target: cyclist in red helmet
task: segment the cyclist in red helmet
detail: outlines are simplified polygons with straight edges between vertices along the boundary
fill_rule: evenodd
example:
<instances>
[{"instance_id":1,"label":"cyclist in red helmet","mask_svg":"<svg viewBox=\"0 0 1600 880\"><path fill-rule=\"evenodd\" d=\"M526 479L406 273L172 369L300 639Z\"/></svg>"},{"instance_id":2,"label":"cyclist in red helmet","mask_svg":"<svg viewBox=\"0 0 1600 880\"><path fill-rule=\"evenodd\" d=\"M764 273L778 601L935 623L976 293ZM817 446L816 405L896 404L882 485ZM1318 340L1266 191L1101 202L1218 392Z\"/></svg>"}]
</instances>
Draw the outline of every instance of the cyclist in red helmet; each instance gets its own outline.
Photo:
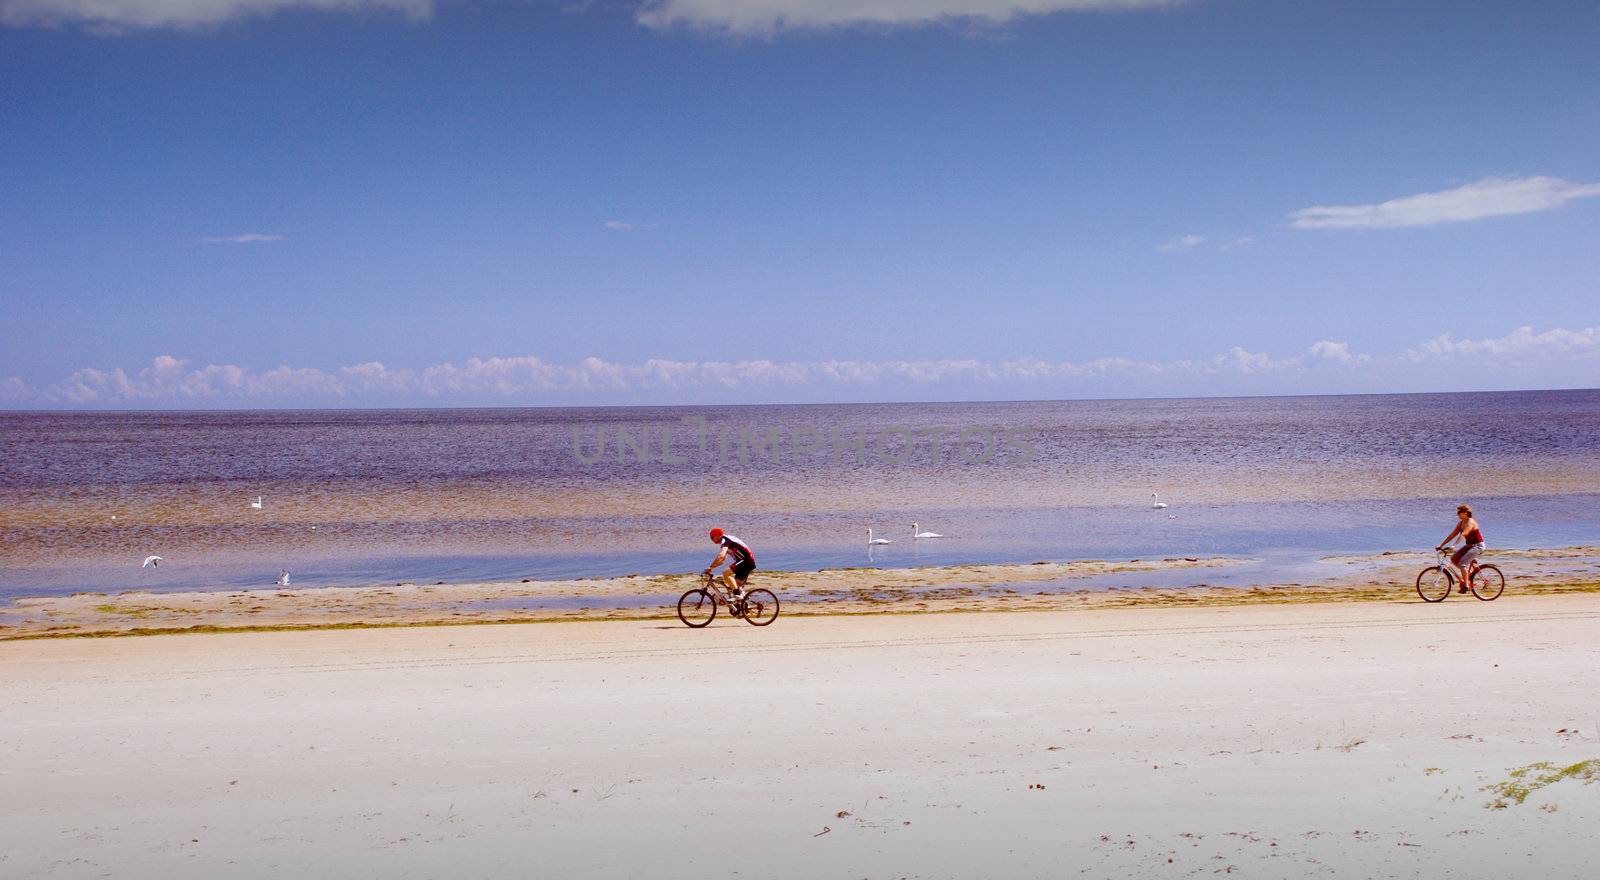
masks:
<instances>
[{"instance_id":1,"label":"cyclist in red helmet","mask_svg":"<svg viewBox=\"0 0 1600 880\"><path fill-rule=\"evenodd\" d=\"M712 528L709 534L711 541L719 546L718 555L705 571L706 575L731 558L732 562L721 574L721 578L731 594L736 598L742 595L744 585L750 574L756 567L755 558L750 546L737 537L726 533L720 528Z\"/></svg>"}]
</instances>

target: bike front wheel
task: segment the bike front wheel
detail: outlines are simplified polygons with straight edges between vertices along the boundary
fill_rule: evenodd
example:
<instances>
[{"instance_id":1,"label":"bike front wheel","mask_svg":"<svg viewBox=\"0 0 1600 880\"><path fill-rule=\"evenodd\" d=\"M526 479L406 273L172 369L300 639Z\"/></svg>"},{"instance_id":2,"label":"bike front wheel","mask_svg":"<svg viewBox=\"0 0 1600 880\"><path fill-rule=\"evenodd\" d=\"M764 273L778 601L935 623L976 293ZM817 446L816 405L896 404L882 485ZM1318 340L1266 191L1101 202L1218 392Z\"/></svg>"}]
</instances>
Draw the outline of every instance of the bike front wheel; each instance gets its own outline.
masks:
<instances>
[{"instance_id":1,"label":"bike front wheel","mask_svg":"<svg viewBox=\"0 0 1600 880\"><path fill-rule=\"evenodd\" d=\"M1454 587L1454 579L1450 572L1442 566L1433 566L1423 569L1416 578L1416 589L1418 594L1425 602L1434 603L1442 601L1449 596Z\"/></svg>"},{"instance_id":2,"label":"bike front wheel","mask_svg":"<svg viewBox=\"0 0 1600 880\"><path fill-rule=\"evenodd\" d=\"M775 594L765 589L756 589L748 592L742 601L744 619L749 623L756 626L765 626L770 624L777 618L779 611L779 603Z\"/></svg>"},{"instance_id":3,"label":"bike front wheel","mask_svg":"<svg viewBox=\"0 0 1600 880\"><path fill-rule=\"evenodd\" d=\"M685 592L678 601L677 613L681 621L686 625L693 628L702 628L710 624L716 615L716 599L708 590L696 588Z\"/></svg>"},{"instance_id":4,"label":"bike front wheel","mask_svg":"<svg viewBox=\"0 0 1600 880\"><path fill-rule=\"evenodd\" d=\"M1477 598L1484 601L1492 601L1501 595L1505 586L1505 579L1500 570L1494 565L1482 565L1472 575L1469 582L1470 589Z\"/></svg>"}]
</instances>

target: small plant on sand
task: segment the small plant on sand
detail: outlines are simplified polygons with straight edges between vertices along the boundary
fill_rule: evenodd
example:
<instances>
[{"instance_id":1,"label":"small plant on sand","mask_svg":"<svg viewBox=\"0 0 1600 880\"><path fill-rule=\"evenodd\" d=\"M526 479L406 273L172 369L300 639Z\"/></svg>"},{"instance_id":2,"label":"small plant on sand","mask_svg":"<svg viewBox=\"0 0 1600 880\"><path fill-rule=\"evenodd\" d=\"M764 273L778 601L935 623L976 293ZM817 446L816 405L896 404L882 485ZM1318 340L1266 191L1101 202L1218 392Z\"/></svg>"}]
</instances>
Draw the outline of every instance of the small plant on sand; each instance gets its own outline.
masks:
<instances>
[{"instance_id":1,"label":"small plant on sand","mask_svg":"<svg viewBox=\"0 0 1600 880\"><path fill-rule=\"evenodd\" d=\"M1561 780L1571 778L1579 779L1586 784L1600 780L1600 759L1590 759L1560 768L1549 762L1538 762L1511 770L1506 781L1485 786L1484 790L1491 792L1495 797L1485 805L1492 809L1504 809L1510 806L1523 804L1532 793Z\"/></svg>"}]
</instances>

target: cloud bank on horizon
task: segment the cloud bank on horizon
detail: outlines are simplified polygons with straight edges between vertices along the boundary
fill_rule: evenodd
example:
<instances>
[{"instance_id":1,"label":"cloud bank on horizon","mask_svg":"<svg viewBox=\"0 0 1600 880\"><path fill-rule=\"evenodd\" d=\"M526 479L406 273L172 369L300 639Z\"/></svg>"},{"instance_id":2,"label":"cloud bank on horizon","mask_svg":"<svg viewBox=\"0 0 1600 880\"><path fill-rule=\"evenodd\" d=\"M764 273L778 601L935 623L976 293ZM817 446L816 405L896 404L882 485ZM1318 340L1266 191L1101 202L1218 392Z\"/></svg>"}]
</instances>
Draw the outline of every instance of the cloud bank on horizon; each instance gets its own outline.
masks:
<instances>
[{"instance_id":1,"label":"cloud bank on horizon","mask_svg":"<svg viewBox=\"0 0 1600 880\"><path fill-rule=\"evenodd\" d=\"M204 236L197 240L203 243L246 244L268 243L286 240L285 236L275 234L246 233L237 235L221 236Z\"/></svg>"},{"instance_id":2,"label":"cloud bank on horizon","mask_svg":"<svg viewBox=\"0 0 1600 880\"><path fill-rule=\"evenodd\" d=\"M290 9L301 9L327 12L396 14L414 20L430 18L433 12L433 0L0 0L0 24L12 26L58 26L66 24L81 24L117 32L137 29L164 28L184 29L213 26L240 19L266 16Z\"/></svg>"},{"instance_id":3,"label":"cloud bank on horizon","mask_svg":"<svg viewBox=\"0 0 1600 880\"><path fill-rule=\"evenodd\" d=\"M140 370L84 368L59 382L37 390L15 377L0 380L0 401L29 408L207 407L216 406L366 406L401 399L438 404L491 401L503 405L562 403L591 404L657 402L798 401L842 397L877 400L908 396L918 399L975 399L1184 395L1184 389L1210 395L1295 392L1309 376L1338 382L1389 381L1382 391L1437 390L1408 387L1406 382L1446 379L1467 370L1503 377L1514 387L1523 369L1565 368L1575 385L1591 384L1600 363L1600 326L1537 332L1526 325L1496 339L1456 339L1447 333L1388 356L1354 352L1347 342L1320 340L1302 354L1280 357L1235 347L1210 358L1163 361L1105 358L1077 362L1033 360L994 362L971 359L864 361L857 360L697 362L655 359L627 365L591 357L574 364L555 364L536 356L475 358L418 369L395 369L373 361L330 370L285 366L259 372L230 364L191 366L186 360L163 354Z\"/></svg>"},{"instance_id":4,"label":"cloud bank on horizon","mask_svg":"<svg viewBox=\"0 0 1600 880\"><path fill-rule=\"evenodd\" d=\"M857 0L843 4L832 0L764 0L752 3L747 0L651 0L640 7L634 19L644 26L659 29L682 27L743 35L767 34L783 30L817 30L850 26L912 27L952 21L966 21L1000 25L1024 17L1067 12L1108 11L1173 6L1185 0Z\"/></svg>"},{"instance_id":5,"label":"cloud bank on horizon","mask_svg":"<svg viewBox=\"0 0 1600 880\"><path fill-rule=\"evenodd\" d=\"M680 27L738 34L770 34L779 30L813 30L857 26L914 27L944 21L974 21L1002 24L1027 16L1074 11L1124 10L1177 5L1185 0L862 0L852 3L809 0L648 0L635 10L634 18L641 26L659 30ZM74 23L113 31L156 28L193 29L293 10L306 10L353 14L373 13L394 14L415 21L432 18L435 0L0 0L0 24L11 26L60 26Z\"/></svg>"},{"instance_id":6,"label":"cloud bank on horizon","mask_svg":"<svg viewBox=\"0 0 1600 880\"><path fill-rule=\"evenodd\" d=\"M646 0L635 9L635 22L651 29L688 28L739 35L768 34L783 30L812 30L856 26L911 27L950 21L969 21L1000 25L1024 17L1066 12L1149 8L1176 5L1186 0L857 0L848 4L823 0ZM155 28L191 29L218 25L245 18L262 17L293 9L352 14L391 14L418 21L432 18L434 0L0 0L0 24L16 26L79 24L115 31Z\"/></svg>"}]
</instances>

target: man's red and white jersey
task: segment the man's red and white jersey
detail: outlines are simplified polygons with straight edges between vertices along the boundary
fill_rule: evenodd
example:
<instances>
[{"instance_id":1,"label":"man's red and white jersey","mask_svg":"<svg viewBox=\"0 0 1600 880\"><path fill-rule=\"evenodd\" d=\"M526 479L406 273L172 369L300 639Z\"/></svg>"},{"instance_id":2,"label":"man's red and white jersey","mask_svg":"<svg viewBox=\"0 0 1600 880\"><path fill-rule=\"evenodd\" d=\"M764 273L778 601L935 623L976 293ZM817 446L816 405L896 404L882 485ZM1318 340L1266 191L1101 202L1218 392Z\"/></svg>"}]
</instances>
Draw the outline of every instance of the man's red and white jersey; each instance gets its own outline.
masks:
<instances>
[{"instance_id":1,"label":"man's red and white jersey","mask_svg":"<svg viewBox=\"0 0 1600 880\"><path fill-rule=\"evenodd\" d=\"M736 536L726 533L719 544L727 550L735 562L754 562L755 558L753 552L748 545Z\"/></svg>"}]
</instances>

